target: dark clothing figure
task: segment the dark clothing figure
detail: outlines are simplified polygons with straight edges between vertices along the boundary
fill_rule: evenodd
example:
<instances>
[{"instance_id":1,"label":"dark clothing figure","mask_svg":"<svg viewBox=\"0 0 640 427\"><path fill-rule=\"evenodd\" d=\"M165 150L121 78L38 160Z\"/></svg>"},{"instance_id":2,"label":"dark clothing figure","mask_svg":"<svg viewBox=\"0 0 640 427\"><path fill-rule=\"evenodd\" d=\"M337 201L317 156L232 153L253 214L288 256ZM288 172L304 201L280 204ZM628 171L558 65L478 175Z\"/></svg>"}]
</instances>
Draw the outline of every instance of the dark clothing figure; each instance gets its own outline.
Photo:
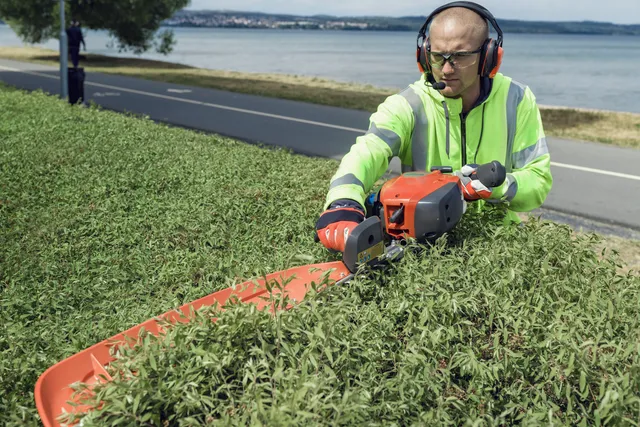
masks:
<instances>
[{"instance_id":1,"label":"dark clothing figure","mask_svg":"<svg viewBox=\"0 0 640 427\"><path fill-rule=\"evenodd\" d=\"M80 44L83 44L86 50L86 46L80 26L77 24L72 24L66 31L68 39L68 46L71 47L80 48Z\"/></svg>"},{"instance_id":2,"label":"dark clothing figure","mask_svg":"<svg viewBox=\"0 0 640 427\"><path fill-rule=\"evenodd\" d=\"M81 43L86 51L86 46L81 29L78 23L75 22L66 30L68 42L68 49L74 68L78 68L79 59L80 45Z\"/></svg>"},{"instance_id":3,"label":"dark clothing figure","mask_svg":"<svg viewBox=\"0 0 640 427\"><path fill-rule=\"evenodd\" d=\"M74 68L78 68L79 62L79 51L80 51L79 47L69 47L68 50L71 57L71 60Z\"/></svg>"}]
</instances>

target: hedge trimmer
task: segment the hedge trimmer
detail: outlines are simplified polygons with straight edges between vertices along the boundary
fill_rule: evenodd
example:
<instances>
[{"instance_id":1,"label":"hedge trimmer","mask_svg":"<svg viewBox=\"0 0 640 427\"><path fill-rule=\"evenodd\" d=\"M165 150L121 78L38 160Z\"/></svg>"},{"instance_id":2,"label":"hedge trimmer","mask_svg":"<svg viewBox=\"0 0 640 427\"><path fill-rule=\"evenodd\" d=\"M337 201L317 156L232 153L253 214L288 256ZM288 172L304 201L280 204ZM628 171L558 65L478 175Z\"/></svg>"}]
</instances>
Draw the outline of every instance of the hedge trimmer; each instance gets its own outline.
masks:
<instances>
[{"instance_id":1,"label":"hedge trimmer","mask_svg":"<svg viewBox=\"0 0 640 427\"><path fill-rule=\"evenodd\" d=\"M112 380L105 367L115 360L112 351L123 345L135 345L143 329L155 335L163 332L158 320L186 323L197 309L217 304L220 308L234 301L256 304L258 309L276 310L278 306L270 297L285 297L289 308L303 299L312 286L319 283L342 284L349 282L364 264L378 269L402 257L409 239L420 241L434 240L450 230L458 223L466 209L466 202L463 196L465 188L460 176L451 174L451 167L435 167L429 172L410 172L386 181L378 193L367 200L367 219L352 230L346 242L342 260L296 267L270 274L259 280L252 280L214 293L153 318L67 358L46 370L38 379L35 389L36 405L45 427L61 425L60 416L66 413L84 413L94 408L81 404L94 384ZM469 179L479 181L485 186L491 188L499 186L504 182L506 175L504 167L497 161L478 166ZM75 395L71 385L78 382L89 384L89 389Z\"/></svg>"}]
</instances>

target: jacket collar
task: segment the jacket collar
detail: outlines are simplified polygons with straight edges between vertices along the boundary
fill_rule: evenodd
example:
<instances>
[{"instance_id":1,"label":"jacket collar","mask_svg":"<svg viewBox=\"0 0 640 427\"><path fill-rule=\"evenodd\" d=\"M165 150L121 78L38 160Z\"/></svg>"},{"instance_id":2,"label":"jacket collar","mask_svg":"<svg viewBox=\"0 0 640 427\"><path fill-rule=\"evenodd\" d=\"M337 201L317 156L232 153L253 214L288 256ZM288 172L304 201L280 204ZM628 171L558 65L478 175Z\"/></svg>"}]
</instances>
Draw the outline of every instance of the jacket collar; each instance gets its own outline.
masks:
<instances>
[{"instance_id":1,"label":"jacket collar","mask_svg":"<svg viewBox=\"0 0 640 427\"><path fill-rule=\"evenodd\" d=\"M466 116L469 113L463 114L462 111L462 100L459 98L448 98L443 96L440 92L425 84L426 80L426 74L423 74L419 81L419 85L423 90L427 92L439 107L443 108L442 103L445 102L450 113ZM470 111L486 102L492 96L493 80L487 77L482 77L480 81L480 94Z\"/></svg>"},{"instance_id":2,"label":"jacket collar","mask_svg":"<svg viewBox=\"0 0 640 427\"><path fill-rule=\"evenodd\" d=\"M464 117L472 110L486 101L491 93L492 86L493 80L487 77L481 77L480 82L480 92L479 96L476 101L472 106L468 113L462 113L463 117Z\"/></svg>"}]
</instances>

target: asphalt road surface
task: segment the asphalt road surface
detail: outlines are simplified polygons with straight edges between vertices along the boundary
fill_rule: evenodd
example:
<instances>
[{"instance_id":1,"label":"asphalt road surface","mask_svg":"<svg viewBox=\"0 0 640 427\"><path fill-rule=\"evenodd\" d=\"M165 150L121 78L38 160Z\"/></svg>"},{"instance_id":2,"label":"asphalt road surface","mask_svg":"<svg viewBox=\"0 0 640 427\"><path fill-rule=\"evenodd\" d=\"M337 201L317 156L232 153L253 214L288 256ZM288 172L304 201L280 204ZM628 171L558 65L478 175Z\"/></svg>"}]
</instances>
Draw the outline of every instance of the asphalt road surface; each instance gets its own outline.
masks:
<instances>
[{"instance_id":1,"label":"asphalt road surface","mask_svg":"<svg viewBox=\"0 0 640 427\"><path fill-rule=\"evenodd\" d=\"M367 131L370 114L366 112L173 84L106 74L88 73L85 82L85 101L92 101L108 109L143 114L155 120L175 125L212 132L255 143L286 146L298 153L340 159L347 152L357 136ZM545 217L562 221L587 230L603 231L640 239L640 150L620 148L606 145L547 137L552 163L553 187L540 212ZM0 81L13 86L29 90L41 89L52 94L60 94L59 70L54 67L0 59ZM392 161L391 172L399 172L399 161Z\"/></svg>"}]
</instances>

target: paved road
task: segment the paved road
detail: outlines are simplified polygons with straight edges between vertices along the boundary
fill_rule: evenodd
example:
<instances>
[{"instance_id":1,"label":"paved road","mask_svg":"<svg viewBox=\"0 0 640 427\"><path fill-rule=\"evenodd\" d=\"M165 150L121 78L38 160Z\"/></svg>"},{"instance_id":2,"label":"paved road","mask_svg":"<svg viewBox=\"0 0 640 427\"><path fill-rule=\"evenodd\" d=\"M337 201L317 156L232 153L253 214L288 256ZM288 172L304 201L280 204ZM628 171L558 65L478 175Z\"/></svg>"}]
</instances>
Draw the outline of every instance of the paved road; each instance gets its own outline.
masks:
<instances>
[{"instance_id":1,"label":"paved road","mask_svg":"<svg viewBox=\"0 0 640 427\"><path fill-rule=\"evenodd\" d=\"M89 73L85 85L85 97L108 109L145 114L153 119L181 126L214 132L251 142L286 146L300 153L339 159L347 152L357 136L368 128L369 113L347 109L192 87L105 74ZM543 207L556 213L568 213L563 217L570 218L574 215L585 218L595 219L604 224L618 225L635 230L629 232L637 238L640 227L640 150L612 147L594 143L579 142L556 138L547 138L552 158L553 187ZM59 93L58 69L52 67L0 59L0 81L18 87L30 90L40 89L55 94ZM399 172L399 164L396 159L391 165L392 172Z\"/></svg>"}]
</instances>

